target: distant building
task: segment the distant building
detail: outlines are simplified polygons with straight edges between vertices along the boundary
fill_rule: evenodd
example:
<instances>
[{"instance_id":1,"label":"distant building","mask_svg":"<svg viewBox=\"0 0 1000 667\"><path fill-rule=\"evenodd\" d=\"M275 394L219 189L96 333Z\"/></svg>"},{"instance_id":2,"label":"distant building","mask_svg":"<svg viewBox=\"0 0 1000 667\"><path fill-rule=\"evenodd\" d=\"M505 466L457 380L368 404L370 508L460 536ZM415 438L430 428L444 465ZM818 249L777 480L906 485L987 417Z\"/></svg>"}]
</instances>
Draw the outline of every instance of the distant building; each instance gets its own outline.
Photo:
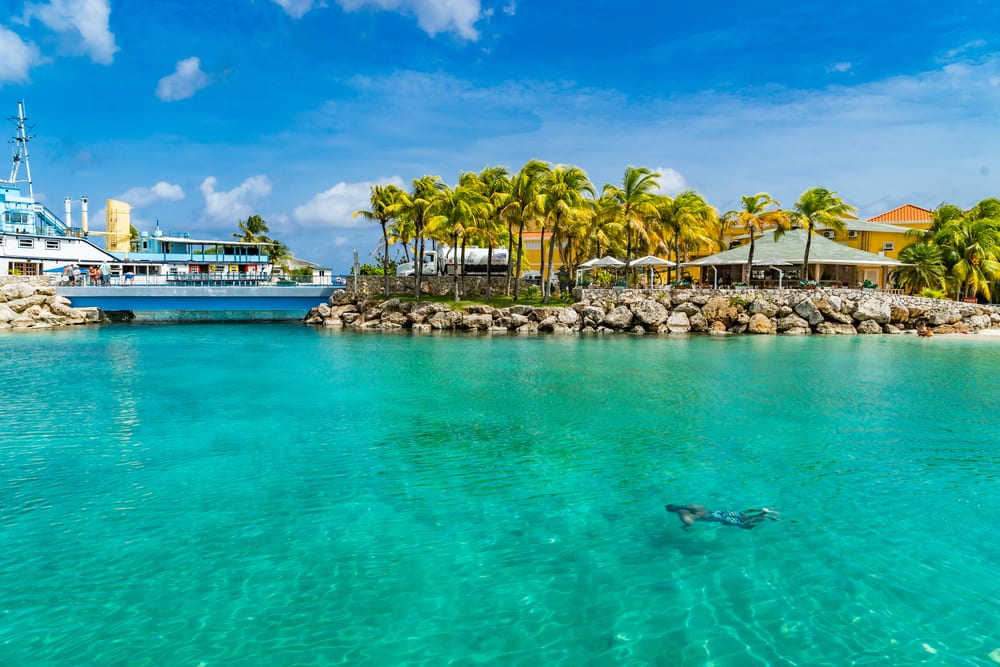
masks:
<instances>
[{"instance_id":1,"label":"distant building","mask_svg":"<svg viewBox=\"0 0 1000 667\"><path fill-rule=\"evenodd\" d=\"M523 248L525 265L522 271L541 271L543 262L547 268L549 248L549 243L552 237L552 232L545 232L543 244L542 232L535 231L531 232L525 231L523 235ZM557 243L553 260L553 273L557 273L564 264L560 248ZM516 236L513 241L513 251L516 262L517 242ZM543 248L545 254L542 256Z\"/></svg>"}]
</instances>

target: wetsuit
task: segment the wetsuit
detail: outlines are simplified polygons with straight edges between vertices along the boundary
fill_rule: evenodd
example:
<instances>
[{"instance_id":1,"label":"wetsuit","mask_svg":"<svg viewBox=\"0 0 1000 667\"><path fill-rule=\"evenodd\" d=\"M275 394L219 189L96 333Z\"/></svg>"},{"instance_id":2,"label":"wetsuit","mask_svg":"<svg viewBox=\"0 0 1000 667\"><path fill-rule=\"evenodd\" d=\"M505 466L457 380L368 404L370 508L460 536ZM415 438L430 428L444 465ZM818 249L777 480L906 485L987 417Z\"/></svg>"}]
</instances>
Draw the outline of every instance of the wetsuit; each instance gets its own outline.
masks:
<instances>
[{"instance_id":1,"label":"wetsuit","mask_svg":"<svg viewBox=\"0 0 1000 667\"><path fill-rule=\"evenodd\" d=\"M729 526L734 526L746 529L750 529L754 526L748 521L749 517L743 512L731 511L709 511L699 519L703 521L716 522Z\"/></svg>"}]
</instances>

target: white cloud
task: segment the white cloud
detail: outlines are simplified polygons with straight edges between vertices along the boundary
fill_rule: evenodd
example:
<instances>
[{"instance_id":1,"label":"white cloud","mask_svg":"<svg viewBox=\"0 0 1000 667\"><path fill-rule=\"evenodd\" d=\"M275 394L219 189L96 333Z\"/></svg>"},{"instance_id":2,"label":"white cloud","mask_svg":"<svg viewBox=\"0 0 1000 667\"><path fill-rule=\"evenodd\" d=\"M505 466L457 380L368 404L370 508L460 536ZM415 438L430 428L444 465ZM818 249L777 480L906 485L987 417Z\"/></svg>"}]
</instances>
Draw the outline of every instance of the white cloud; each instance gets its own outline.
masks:
<instances>
[{"instance_id":1,"label":"white cloud","mask_svg":"<svg viewBox=\"0 0 1000 667\"><path fill-rule=\"evenodd\" d=\"M270 194L272 187L271 183L265 175L257 175L246 179L240 186L228 191L216 191L217 179L213 176L207 177L199 187L205 199L205 208L202 216L202 220L229 222L233 223L254 213L253 205L257 200Z\"/></svg>"},{"instance_id":2,"label":"white cloud","mask_svg":"<svg viewBox=\"0 0 1000 667\"><path fill-rule=\"evenodd\" d=\"M119 50L109 26L110 12L110 0L52 0L47 4L27 4L24 15L25 23L36 18L55 33L68 34L71 38L70 43L79 43L79 47L96 63L111 64L115 53Z\"/></svg>"},{"instance_id":3,"label":"white cloud","mask_svg":"<svg viewBox=\"0 0 1000 667\"><path fill-rule=\"evenodd\" d=\"M0 25L0 84L6 81L22 81L27 79L30 68L42 61L38 48L32 43L23 41L19 35Z\"/></svg>"},{"instance_id":4,"label":"white cloud","mask_svg":"<svg viewBox=\"0 0 1000 667\"><path fill-rule=\"evenodd\" d=\"M209 85L211 79L200 68L200 59L196 57L191 57L177 62L175 72L160 79L156 89L156 95L161 101L168 102L176 101L192 97L198 91Z\"/></svg>"},{"instance_id":5,"label":"white cloud","mask_svg":"<svg viewBox=\"0 0 1000 667\"><path fill-rule=\"evenodd\" d=\"M367 6L373 6L380 9L414 14L420 27L432 37L441 32L454 32L466 39L474 41L480 37L475 27L476 22L481 18L481 9L480 0L336 0L347 11L354 11ZM296 0L283 0L290 3Z\"/></svg>"},{"instance_id":6,"label":"white cloud","mask_svg":"<svg viewBox=\"0 0 1000 667\"><path fill-rule=\"evenodd\" d=\"M674 196L688 189L691 187L681 173L671 168L658 167L652 171L660 174L658 181L660 185L659 192L667 195Z\"/></svg>"},{"instance_id":7,"label":"white cloud","mask_svg":"<svg viewBox=\"0 0 1000 667\"><path fill-rule=\"evenodd\" d=\"M312 9L314 5L320 6L320 3L314 3L314 0L272 0L277 4L283 8L288 15L296 19L300 18Z\"/></svg>"},{"instance_id":8,"label":"white cloud","mask_svg":"<svg viewBox=\"0 0 1000 667\"><path fill-rule=\"evenodd\" d=\"M839 62L834 64L827 67L826 72L831 73L835 72L838 73L846 73L852 69L852 63L848 62Z\"/></svg>"},{"instance_id":9,"label":"white cloud","mask_svg":"<svg viewBox=\"0 0 1000 667\"><path fill-rule=\"evenodd\" d=\"M509 16L514 16L516 12L516 0L510 0L502 9L503 13Z\"/></svg>"},{"instance_id":10,"label":"white cloud","mask_svg":"<svg viewBox=\"0 0 1000 667\"><path fill-rule=\"evenodd\" d=\"M140 208L158 201L180 201L185 195L181 186L168 183L164 181L160 181L151 187L135 187L115 198L129 204L135 208Z\"/></svg>"},{"instance_id":11,"label":"white cloud","mask_svg":"<svg viewBox=\"0 0 1000 667\"><path fill-rule=\"evenodd\" d=\"M375 182L339 183L316 195L306 203L295 208L293 216L296 221L307 225L337 228L347 228L364 227L372 224L361 218L352 218L353 212L368 208L370 204L370 187L375 184L393 184L400 187L404 185L400 177L395 176Z\"/></svg>"}]
</instances>

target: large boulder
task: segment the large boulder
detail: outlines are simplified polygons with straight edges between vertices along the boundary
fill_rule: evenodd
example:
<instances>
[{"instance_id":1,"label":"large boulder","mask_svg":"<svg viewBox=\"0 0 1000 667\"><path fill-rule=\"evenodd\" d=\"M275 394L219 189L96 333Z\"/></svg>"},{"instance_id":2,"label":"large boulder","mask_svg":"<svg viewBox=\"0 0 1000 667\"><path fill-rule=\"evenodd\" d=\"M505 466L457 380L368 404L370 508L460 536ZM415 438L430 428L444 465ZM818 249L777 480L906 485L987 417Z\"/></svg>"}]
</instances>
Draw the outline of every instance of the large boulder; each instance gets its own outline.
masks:
<instances>
[{"instance_id":1,"label":"large boulder","mask_svg":"<svg viewBox=\"0 0 1000 667\"><path fill-rule=\"evenodd\" d=\"M758 298L751 303L750 308L751 312L764 315L768 318L772 318L776 316L780 307L773 302Z\"/></svg>"},{"instance_id":2,"label":"large boulder","mask_svg":"<svg viewBox=\"0 0 1000 667\"><path fill-rule=\"evenodd\" d=\"M933 310L927 313L927 320L929 325L934 326L938 326L948 324L953 324L962 320L961 315L957 309L945 307Z\"/></svg>"},{"instance_id":3,"label":"large boulder","mask_svg":"<svg viewBox=\"0 0 1000 667\"><path fill-rule=\"evenodd\" d=\"M617 306L607 313L602 324L614 329L626 329L631 325L633 317L632 311L626 306Z\"/></svg>"},{"instance_id":4,"label":"large boulder","mask_svg":"<svg viewBox=\"0 0 1000 667\"><path fill-rule=\"evenodd\" d=\"M577 325L580 321L580 315L574 308L562 308L557 311L556 316L558 323L562 325L571 327Z\"/></svg>"},{"instance_id":5,"label":"large boulder","mask_svg":"<svg viewBox=\"0 0 1000 667\"><path fill-rule=\"evenodd\" d=\"M793 314L790 314L786 316L779 318L776 323L777 332L787 333L797 329L804 329L808 331L811 329L808 321L797 315Z\"/></svg>"},{"instance_id":6,"label":"large boulder","mask_svg":"<svg viewBox=\"0 0 1000 667\"><path fill-rule=\"evenodd\" d=\"M862 297L852 315L855 321L862 322L869 320L873 320L880 325L889 323L892 315L891 306L889 301L886 297L879 295L871 295Z\"/></svg>"},{"instance_id":7,"label":"large boulder","mask_svg":"<svg viewBox=\"0 0 1000 667\"><path fill-rule=\"evenodd\" d=\"M676 309L669 317L667 321L667 326L670 333L687 333L691 331L691 326L689 318L687 314Z\"/></svg>"},{"instance_id":8,"label":"large boulder","mask_svg":"<svg viewBox=\"0 0 1000 667\"><path fill-rule=\"evenodd\" d=\"M484 331L490 329L493 324L493 318L491 314L485 313L470 313L463 316L461 324L462 328L472 330L480 330Z\"/></svg>"},{"instance_id":9,"label":"large boulder","mask_svg":"<svg viewBox=\"0 0 1000 667\"><path fill-rule=\"evenodd\" d=\"M823 321L824 317L817 306L812 300L807 298L796 304L793 309L795 313L808 322L809 326L814 326Z\"/></svg>"},{"instance_id":10,"label":"large boulder","mask_svg":"<svg viewBox=\"0 0 1000 667\"><path fill-rule=\"evenodd\" d=\"M735 322L740 310L728 299L721 297L711 297L701 309L702 314L709 322L722 322L725 328Z\"/></svg>"},{"instance_id":11,"label":"large boulder","mask_svg":"<svg viewBox=\"0 0 1000 667\"><path fill-rule=\"evenodd\" d=\"M852 324L848 323L830 322L825 321L820 323L816 327L816 333L824 335L856 335L858 332Z\"/></svg>"},{"instance_id":12,"label":"large boulder","mask_svg":"<svg viewBox=\"0 0 1000 667\"><path fill-rule=\"evenodd\" d=\"M632 306L632 310L635 317L642 324L648 326L656 326L664 322L668 319L670 313L660 302L652 299L642 299Z\"/></svg>"},{"instance_id":13,"label":"large boulder","mask_svg":"<svg viewBox=\"0 0 1000 667\"><path fill-rule=\"evenodd\" d=\"M871 335L883 333L882 325L873 319L868 319L860 322L857 326L857 333L862 334L867 334Z\"/></svg>"},{"instance_id":14,"label":"large boulder","mask_svg":"<svg viewBox=\"0 0 1000 667\"><path fill-rule=\"evenodd\" d=\"M752 334L776 334L776 324L772 319L763 313L758 312L750 317L747 327L748 332Z\"/></svg>"}]
</instances>

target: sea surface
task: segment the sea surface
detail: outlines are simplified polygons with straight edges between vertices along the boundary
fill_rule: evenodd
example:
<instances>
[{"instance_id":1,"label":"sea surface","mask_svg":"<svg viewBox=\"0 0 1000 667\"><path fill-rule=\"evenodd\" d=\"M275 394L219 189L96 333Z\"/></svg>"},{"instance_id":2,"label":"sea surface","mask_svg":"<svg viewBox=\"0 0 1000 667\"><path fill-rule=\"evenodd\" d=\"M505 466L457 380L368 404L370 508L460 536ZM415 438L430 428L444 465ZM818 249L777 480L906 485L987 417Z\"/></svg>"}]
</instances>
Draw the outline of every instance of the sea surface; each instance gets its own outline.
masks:
<instances>
[{"instance_id":1,"label":"sea surface","mask_svg":"<svg viewBox=\"0 0 1000 667\"><path fill-rule=\"evenodd\" d=\"M287 325L120 325L0 336L0 666L464 665L993 665L1000 659L1000 337L597 337L358 334ZM713 509L775 508L781 519L747 530L701 522L684 531L665 503L702 503Z\"/></svg>"}]
</instances>

